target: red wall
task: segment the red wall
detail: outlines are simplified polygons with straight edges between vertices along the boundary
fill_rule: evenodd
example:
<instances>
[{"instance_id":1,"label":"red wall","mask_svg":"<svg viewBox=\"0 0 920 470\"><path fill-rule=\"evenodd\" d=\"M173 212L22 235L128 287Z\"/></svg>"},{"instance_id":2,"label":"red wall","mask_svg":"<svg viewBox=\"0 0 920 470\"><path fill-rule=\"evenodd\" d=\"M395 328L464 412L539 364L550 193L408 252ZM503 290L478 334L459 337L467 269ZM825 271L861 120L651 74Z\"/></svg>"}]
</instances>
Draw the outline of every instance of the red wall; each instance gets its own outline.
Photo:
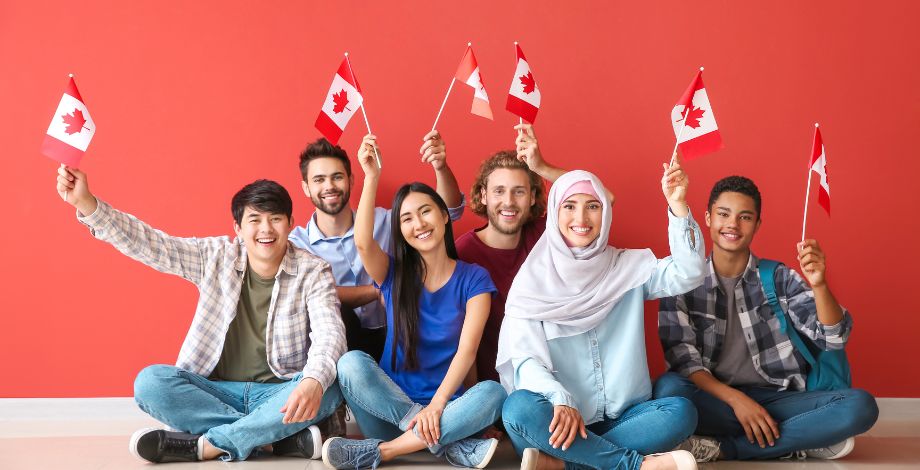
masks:
<instances>
[{"instance_id":1,"label":"red wall","mask_svg":"<svg viewBox=\"0 0 920 470\"><path fill-rule=\"evenodd\" d=\"M448 143L449 161L464 188L468 188L479 162L492 151L513 146L515 118L502 109L514 66L512 41L521 41L544 97L536 128L547 159L559 165L596 171L618 196L612 241L623 247L652 247L659 256L667 255L665 204L659 188L660 169L674 142L668 113L700 64L706 66L705 80L727 148L686 166L691 177L691 206L701 221L708 190L719 177L738 173L754 177L764 195L764 223L754 251L792 264L801 227L806 166L815 121L821 122L827 149L835 215L830 219L812 202L808 234L819 239L829 257L829 278L835 294L854 314L856 326L848 349L857 385L881 396L920 396L920 377L914 356L919 310L912 295L917 268L916 175L920 173L915 142L920 124L920 42L913 27L920 13L917 2L775 2L758 7L731 1L596 2L400 2L397 8L357 1L321 2L14 2L0 2L0 122L7 172L0 189L8 217L0 235L3 327L0 334L0 397L130 396L134 374L148 363L173 363L192 316L197 293L192 285L133 262L91 237L53 190L56 164L38 153L39 145L71 71L99 129L82 166L96 195L177 236L231 234L230 197L242 185L260 176L281 181L295 196L295 220L303 224L313 208L299 190L298 151L319 133L311 126L344 50L350 52L385 163L380 201L387 202L397 186L410 178L433 182L431 169L417 162L420 139L429 128L467 41L473 41L496 116L494 123L468 114L472 91L456 86L439 126ZM648 304L649 355L654 375L662 371L662 354L654 336L655 304ZM352 153L364 131L357 116L340 143ZM460 234L482 222L469 212L458 225Z\"/></svg>"}]
</instances>

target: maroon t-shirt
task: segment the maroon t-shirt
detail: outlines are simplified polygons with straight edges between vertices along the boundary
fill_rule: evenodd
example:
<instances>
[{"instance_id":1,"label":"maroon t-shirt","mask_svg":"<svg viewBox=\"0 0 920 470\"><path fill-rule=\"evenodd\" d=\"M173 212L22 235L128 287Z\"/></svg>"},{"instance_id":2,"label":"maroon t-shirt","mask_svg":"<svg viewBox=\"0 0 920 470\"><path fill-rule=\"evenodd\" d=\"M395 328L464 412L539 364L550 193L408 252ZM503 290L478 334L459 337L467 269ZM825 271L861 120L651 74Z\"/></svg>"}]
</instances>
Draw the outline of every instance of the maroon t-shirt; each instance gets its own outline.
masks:
<instances>
[{"instance_id":1,"label":"maroon t-shirt","mask_svg":"<svg viewBox=\"0 0 920 470\"><path fill-rule=\"evenodd\" d=\"M531 250L545 230L546 222L545 216L523 225L519 245L513 249L498 249L487 246L475 233L485 228L483 227L463 234L455 242L460 260L480 265L488 271L498 291L492 299L490 314L483 333L476 360L478 380L499 380L495 367L500 328L504 316L505 302L513 280Z\"/></svg>"}]
</instances>

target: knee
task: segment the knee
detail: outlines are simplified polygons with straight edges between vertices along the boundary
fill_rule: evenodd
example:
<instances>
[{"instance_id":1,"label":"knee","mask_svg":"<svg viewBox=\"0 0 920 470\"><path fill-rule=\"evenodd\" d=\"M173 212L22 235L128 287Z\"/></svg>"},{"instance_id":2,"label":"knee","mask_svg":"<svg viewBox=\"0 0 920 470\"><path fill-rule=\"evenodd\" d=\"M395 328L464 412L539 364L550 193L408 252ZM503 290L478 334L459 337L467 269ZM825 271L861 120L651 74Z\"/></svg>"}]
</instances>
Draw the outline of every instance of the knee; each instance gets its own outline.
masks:
<instances>
[{"instance_id":1,"label":"knee","mask_svg":"<svg viewBox=\"0 0 920 470\"><path fill-rule=\"evenodd\" d=\"M866 432L874 425L878 418L879 412L878 406L874 397L863 389L848 389L845 398L850 404L849 408L851 411L848 416L850 427L854 435Z\"/></svg>"},{"instance_id":2,"label":"knee","mask_svg":"<svg viewBox=\"0 0 920 470\"><path fill-rule=\"evenodd\" d=\"M137 402L148 402L162 395L163 386L167 381L176 377L179 369L173 366L163 365L152 365L146 367L139 372L134 383L134 397Z\"/></svg>"},{"instance_id":3,"label":"knee","mask_svg":"<svg viewBox=\"0 0 920 470\"><path fill-rule=\"evenodd\" d=\"M552 406L542 395L526 390L516 390L509 395L505 400L502 409L502 420L507 428L512 428L523 422L527 419L539 415L539 409L541 404Z\"/></svg>"},{"instance_id":4,"label":"knee","mask_svg":"<svg viewBox=\"0 0 920 470\"><path fill-rule=\"evenodd\" d=\"M676 434L684 436L684 438L689 437L694 431L698 422L698 412L692 401L683 397L666 397L657 400L660 402L659 408L672 416L673 429Z\"/></svg>"},{"instance_id":5,"label":"knee","mask_svg":"<svg viewBox=\"0 0 920 470\"><path fill-rule=\"evenodd\" d=\"M366 375L368 365L376 365L376 361L369 355L363 351L353 350L342 355L337 363L337 376L341 387L348 388L355 380L359 380Z\"/></svg>"},{"instance_id":6,"label":"knee","mask_svg":"<svg viewBox=\"0 0 920 470\"><path fill-rule=\"evenodd\" d=\"M504 403L507 398L507 394L504 388L498 383L494 381L489 380L477 383L474 387L477 391L483 397L482 401L484 406L487 404L492 405L497 409L501 409Z\"/></svg>"},{"instance_id":7,"label":"knee","mask_svg":"<svg viewBox=\"0 0 920 470\"><path fill-rule=\"evenodd\" d=\"M656 380L653 389L653 398L676 397L680 397L689 398L696 390L696 386L688 379L677 373L669 372L664 374Z\"/></svg>"}]
</instances>

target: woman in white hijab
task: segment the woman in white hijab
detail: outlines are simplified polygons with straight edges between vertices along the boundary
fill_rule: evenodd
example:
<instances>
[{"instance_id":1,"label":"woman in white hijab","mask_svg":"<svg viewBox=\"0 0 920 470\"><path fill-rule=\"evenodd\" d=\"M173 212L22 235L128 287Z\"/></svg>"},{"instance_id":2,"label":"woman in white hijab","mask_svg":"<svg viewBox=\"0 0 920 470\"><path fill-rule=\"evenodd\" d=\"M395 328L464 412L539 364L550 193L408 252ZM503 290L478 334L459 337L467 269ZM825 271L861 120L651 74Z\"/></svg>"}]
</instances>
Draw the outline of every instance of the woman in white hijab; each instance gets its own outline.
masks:
<instances>
[{"instance_id":1,"label":"woman in white hijab","mask_svg":"<svg viewBox=\"0 0 920 470\"><path fill-rule=\"evenodd\" d=\"M696 463L688 451L651 455L670 450L691 435L698 419L693 405L686 399L651 400L651 386L646 357L643 318L645 300L684 293L703 283L705 265L702 235L685 202L688 180L677 159L663 166L662 189L667 200L671 256L658 260L650 250L625 250L608 246L612 198L596 176L586 171L569 171L555 182L549 194L546 230L515 277L507 298L505 316L500 334L497 367L503 385L510 394L503 407L503 422L516 450L523 456L522 469L566 468L619 469L696 469Z\"/></svg>"}]
</instances>

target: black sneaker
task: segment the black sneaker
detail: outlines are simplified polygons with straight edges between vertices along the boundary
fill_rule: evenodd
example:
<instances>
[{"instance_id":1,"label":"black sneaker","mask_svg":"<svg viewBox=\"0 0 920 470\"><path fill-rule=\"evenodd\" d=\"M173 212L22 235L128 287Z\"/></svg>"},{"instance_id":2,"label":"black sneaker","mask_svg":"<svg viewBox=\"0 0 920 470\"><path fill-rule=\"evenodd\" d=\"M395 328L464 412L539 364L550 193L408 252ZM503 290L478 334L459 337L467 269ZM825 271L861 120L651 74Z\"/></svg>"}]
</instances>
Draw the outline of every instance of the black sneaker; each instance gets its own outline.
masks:
<instances>
[{"instance_id":1,"label":"black sneaker","mask_svg":"<svg viewBox=\"0 0 920 470\"><path fill-rule=\"evenodd\" d=\"M329 439L333 437L345 437L346 433L346 418L347 412L345 403L343 402L332 414L322 421L317 424L321 433L323 440Z\"/></svg>"},{"instance_id":2,"label":"black sneaker","mask_svg":"<svg viewBox=\"0 0 920 470\"><path fill-rule=\"evenodd\" d=\"M309 459L320 459L323 440L319 429L316 425L312 425L304 429L272 444L272 454L278 456L290 456L301 457Z\"/></svg>"},{"instance_id":3,"label":"black sneaker","mask_svg":"<svg viewBox=\"0 0 920 470\"><path fill-rule=\"evenodd\" d=\"M201 435L183 433L151 428L146 428L137 431L132 435L129 446L130 452L135 456L153 463L183 462L198 461L198 442Z\"/></svg>"}]
</instances>

